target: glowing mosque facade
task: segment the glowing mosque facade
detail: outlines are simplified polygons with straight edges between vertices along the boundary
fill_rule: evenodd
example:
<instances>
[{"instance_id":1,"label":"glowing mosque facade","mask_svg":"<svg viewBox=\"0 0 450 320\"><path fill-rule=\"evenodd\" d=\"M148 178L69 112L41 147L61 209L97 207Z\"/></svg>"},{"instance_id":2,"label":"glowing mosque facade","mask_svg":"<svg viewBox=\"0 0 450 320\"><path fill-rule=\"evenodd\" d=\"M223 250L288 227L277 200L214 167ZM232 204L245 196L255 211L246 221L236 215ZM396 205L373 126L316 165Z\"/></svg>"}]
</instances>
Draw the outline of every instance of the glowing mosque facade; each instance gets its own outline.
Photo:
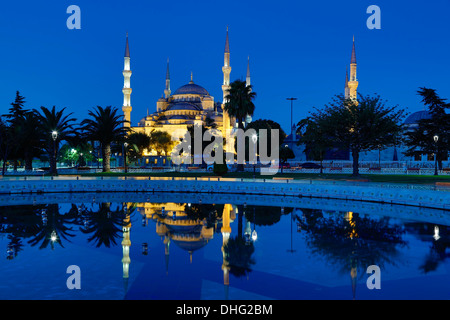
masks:
<instances>
[{"instance_id":1,"label":"glowing mosque facade","mask_svg":"<svg viewBox=\"0 0 450 320\"><path fill-rule=\"evenodd\" d=\"M228 32L227 28L224 53L223 78L222 91L223 93L222 102L215 100L204 87L194 82L194 78L192 72L189 83L182 86L174 91L172 91L171 86L170 69L169 60L167 60L167 65L165 81L165 87L162 95L156 102L156 111L147 115L140 120L137 126L132 126L130 121L132 108L131 103L131 95L132 91L130 83L131 74L130 55L129 43L127 34L123 75L124 79L123 96L123 105L122 109L127 126L134 132L140 132L149 135L154 130L166 132L177 139L183 138L189 126L196 125L204 125L208 118L213 121L217 129L224 133L235 125L235 120L229 117L227 113L223 111L223 107L230 84L230 75L231 71L230 58L230 48ZM250 86L250 68L248 63L247 70L246 83ZM144 155L155 154L150 152Z\"/></svg>"}]
</instances>

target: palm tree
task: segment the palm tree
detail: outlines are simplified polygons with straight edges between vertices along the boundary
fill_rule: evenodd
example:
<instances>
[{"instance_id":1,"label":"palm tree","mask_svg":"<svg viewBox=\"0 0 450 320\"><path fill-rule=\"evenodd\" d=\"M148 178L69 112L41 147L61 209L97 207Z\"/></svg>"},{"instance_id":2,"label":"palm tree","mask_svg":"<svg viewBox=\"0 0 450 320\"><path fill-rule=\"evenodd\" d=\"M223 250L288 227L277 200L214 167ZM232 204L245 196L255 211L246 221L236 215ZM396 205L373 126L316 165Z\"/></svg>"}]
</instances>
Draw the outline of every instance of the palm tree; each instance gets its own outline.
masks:
<instances>
[{"instance_id":1,"label":"palm tree","mask_svg":"<svg viewBox=\"0 0 450 320\"><path fill-rule=\"evenodd\" d=\"M84 119L81 123L82 129L85 133L86 139L92 141L99 141L102 149L103 167L103 172L110 172L111 143L123 141L129 129L123 126L126 120L123 120L123 115L117 113L119 109L108 106L104 108L98 106L89 112L90 119Z\"/></svg>"},{"instance_id":2,"label":"palm tree","mask_svg":"<svg viewBox=\"0 0 450 320\"><path fill-rule=\"evenodd\" d=\"M230 88L227 95L225 99L224 111L228 113L230 117L234 117L238 124L238 129L244 129L243 121L246 119L247 115L252 116L254 112L255 108L253 101L256 97L256 93L252 91L252 85L247 86L246 82L241 80L236 80L230 84ZM238 171L243 171L243 164L238 164Z\"/></svg>"},{"instance_id":3,"label":"palm tree","mask_svg":"<svg viewBox=\"0 0 450 320\"><path fill-rule=\"evenodd\" d=\"M57 174L56 161L60 141L70 141L75 135L75 131L73 122L77 119L69 117L74 113L70 113L67 115L63 115L66 108L56 111L55 105L54 107L50 110L45 107L41 107L42 113L34 109L34 111L39 121L40 128L42 135L43 148L48 152L50 163L50 173L54 175Z\"/></svg>"}]
</instances>

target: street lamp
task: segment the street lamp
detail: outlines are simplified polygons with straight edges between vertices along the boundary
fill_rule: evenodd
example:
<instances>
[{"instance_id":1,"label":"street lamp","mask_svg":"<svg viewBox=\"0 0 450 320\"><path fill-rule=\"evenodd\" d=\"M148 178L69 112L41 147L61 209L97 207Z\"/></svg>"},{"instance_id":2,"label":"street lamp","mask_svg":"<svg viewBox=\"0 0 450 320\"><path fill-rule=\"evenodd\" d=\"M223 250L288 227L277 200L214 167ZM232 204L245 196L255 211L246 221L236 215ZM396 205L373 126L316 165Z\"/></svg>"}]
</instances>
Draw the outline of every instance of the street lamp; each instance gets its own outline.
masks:
<instances>
[{"instance_id":1,"label":"street lamp","mask_svg":"<svg viewBox=\"0 0 450 320\"><path fill-rule=\"evenodd\" d=\"M127 150L128 144L126 141L124 144L124 161L125 173L127 173L127 158L126 160Z\"/></svg>"},{"instance_id":2,"label":"street lamp","mask_svg":"<svg viewBox=\"0 0 450 320\"><path fill-rule=\"evenodd\" d=\"M435 171L434 175L438 176L437 161L437 155L438 149L437 145L439 137L437 136L439 135L435 135L433 138L435 143L435 155L434 153L435 159Z\"/></svg>"},{"instance_id":3,"label":"street lamp","mask_svg":"<svg viewBox=\"0 0 450 320\"><path fill-rule=\"evenodd\" d=\"M56 170L57 156L56 145L56 141L58 136L58 132L55 130L53 130L51 134L53 142L54 152L55 169L54 175L55 173L56 175Z\"/></svg>"},{"instance_id":4,"label":"street lamp","mask_svg":"<svg viewBox=\"0 0 450 320\"><path fill-rule=\"evenodd\" d=\"M291 137L292 141L294 141L293 124L293 101L297 100L297 98L291 97L292 98L287 98L285 99L291 101L291 121L290 125L291 133Z\"/></svg>"},{"instance_id":5,"label":"street lamp","mask_svg":"<svg viewBox=\"0 0 450 320\"><path fill-rule=\"evenodd\" d=\"M255 180L256 174L256 169L257 155L256 146L257 140L258 138L256 134L253 134L252 136L253 146L254 144L254 149L255 159L253 163L253 177Z\"/></svg>"}]
</instances>

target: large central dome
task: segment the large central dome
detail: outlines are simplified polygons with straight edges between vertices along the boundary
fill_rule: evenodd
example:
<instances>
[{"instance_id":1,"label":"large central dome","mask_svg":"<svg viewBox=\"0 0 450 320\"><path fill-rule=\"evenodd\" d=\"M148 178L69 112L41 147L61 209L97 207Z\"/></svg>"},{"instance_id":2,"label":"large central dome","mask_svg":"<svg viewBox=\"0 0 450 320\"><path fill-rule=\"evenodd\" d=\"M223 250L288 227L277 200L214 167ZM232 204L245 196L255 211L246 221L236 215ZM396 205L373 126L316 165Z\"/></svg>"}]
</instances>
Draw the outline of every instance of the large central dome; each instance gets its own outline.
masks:
<instances>
[{"instance_id":1,"label":"large central dome","mask_svg":"<svg viewBox=\"0 0 450 320\"><path fill-rule=\"evenodd\" d=\"M174 94L175 95L194 94L204 96L209 96L209 94L207 90L201 86L198 85L193 83L194 82L187 83L189 84L184 85L176 90Z\"/></svg>"}]
</instances>

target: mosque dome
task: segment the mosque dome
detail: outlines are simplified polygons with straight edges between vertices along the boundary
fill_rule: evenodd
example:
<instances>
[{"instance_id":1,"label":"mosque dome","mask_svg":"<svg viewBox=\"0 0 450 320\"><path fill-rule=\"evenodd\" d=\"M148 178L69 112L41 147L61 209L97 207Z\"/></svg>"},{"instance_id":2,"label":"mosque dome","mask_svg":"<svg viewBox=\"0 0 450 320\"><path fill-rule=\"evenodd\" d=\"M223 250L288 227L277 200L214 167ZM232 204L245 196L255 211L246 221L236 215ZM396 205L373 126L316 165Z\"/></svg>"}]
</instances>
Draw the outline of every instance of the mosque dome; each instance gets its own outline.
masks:
<instances>
[{"instance_id":1,"label":"mosque dome","mask_svg":"<svg viewBox=\"0 0 450 320\"><path fill-rule=\"evenodd\" d=\"M427 111L418 111L411 114L405 119L404 124L405 124L409 125L418 124L420 120L425 119L429 119L431 118L431 114Z\"/></svg>"},{"instance_id":2,"label":"mosque dome","mask_svg":"<svg viewBox=\"0 0 450 320\"><path fill-rule=\"evenodd\" d=\"M204 96L209 96L209 94L207 90L201 86L196 84L191 81L191 82L177 89L173 95L177 95L192 94Z\"/></svg>"}]
</instances>

